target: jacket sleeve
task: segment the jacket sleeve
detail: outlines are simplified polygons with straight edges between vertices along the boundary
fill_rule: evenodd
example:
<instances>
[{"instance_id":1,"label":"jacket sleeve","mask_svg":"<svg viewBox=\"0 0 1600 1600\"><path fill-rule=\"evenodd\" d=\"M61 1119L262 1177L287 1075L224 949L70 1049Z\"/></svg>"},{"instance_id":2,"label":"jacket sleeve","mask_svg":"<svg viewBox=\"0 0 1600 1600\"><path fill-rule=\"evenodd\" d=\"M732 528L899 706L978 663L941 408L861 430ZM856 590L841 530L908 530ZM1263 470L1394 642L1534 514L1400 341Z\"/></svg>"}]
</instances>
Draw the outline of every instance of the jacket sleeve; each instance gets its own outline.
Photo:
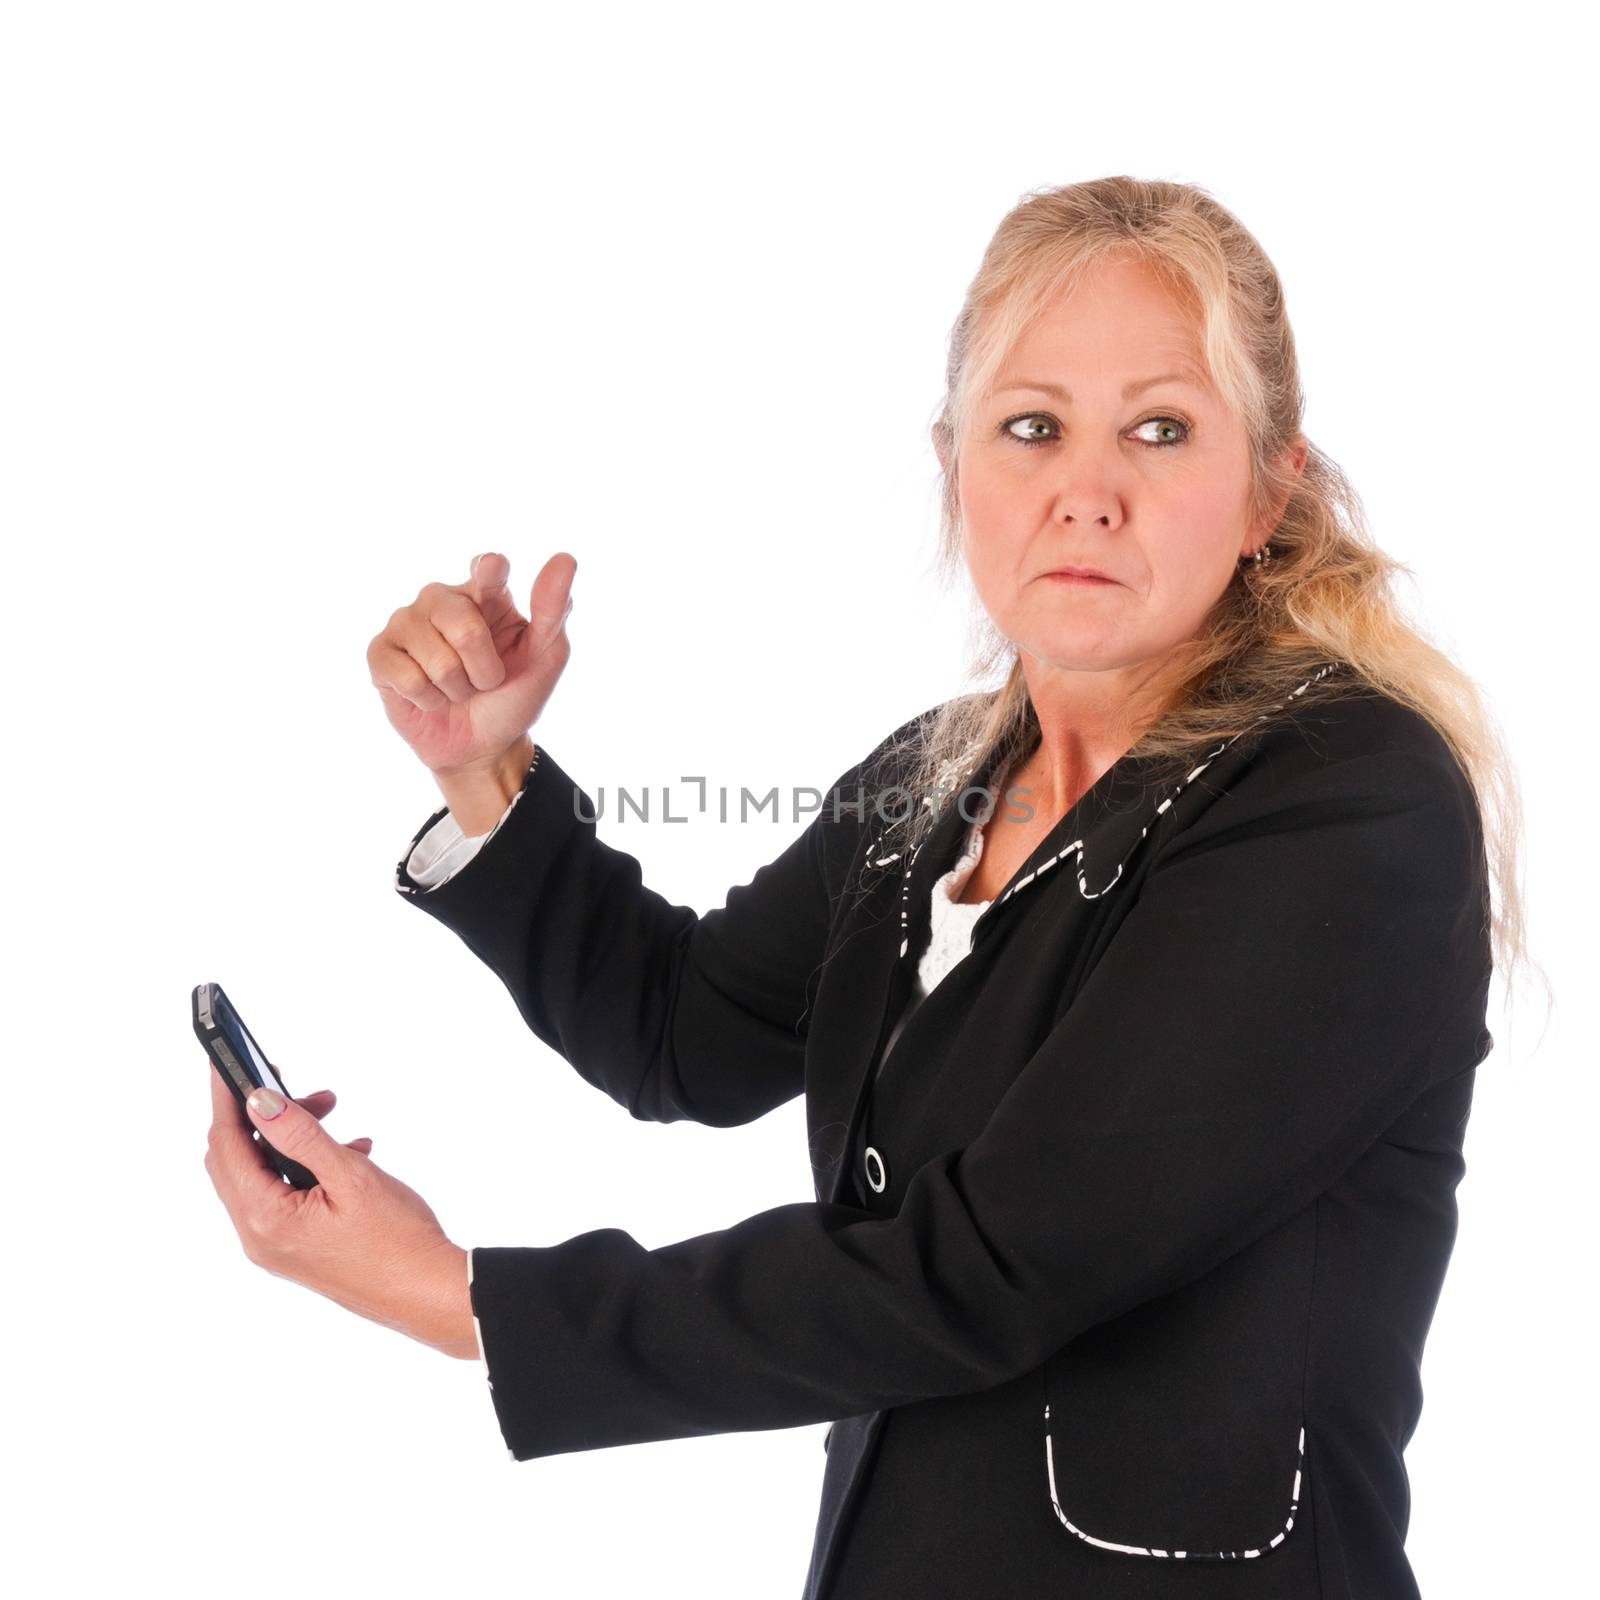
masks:
<instances>
[{"instance_id":1,"label":"jacket sleeve","mask_svg":"<svg viewBox=\"0 0 1600 1600\"><path fill-rule=\"evenodd\" d=\"M520 789L490 831L479 836L466 836L448 809L434 813L435 819L415 837L403 862L409 883L424 891L433 889L460 871L470 862L504 822L522 795Z\"/></svg>"},{"instance_id":2,"label":"jacket sleeve","mask_svg":"<svg viewBox=\"0 0 1600 1600\"><path fill-rule=\"evenodd\" d=\"M979 1137L922 1165L892 1218L829 1202L790 1203L652 1251L611 1227L543 1247L476 1247L473 1289L498 1421L513 1459L717 1432L797 1426L990 1387L1030 1371L1082 1330L1195 1279L1309 1204L1430 1085L1482 1058L1487 967L1485 876L1474 800L1455 764L1413 751L1386 748L1324 763L1255 761L1231 792L1170 839L1078 995L1019 1073Z\"/></svg>"},{"instance_id":3,"label":"jacket sleeve","mask_svg":"<svg viewBox=\"0 0 1600 1600\"><path fill-rule=\"evenodd\" d=\"M731 1126L751 1121L803 1092L808 999L824 958L831 917L831 877L842 872L860 825L848 807L863 762L838 777L807 828L748 882L729 891L725 906L701 916L644 886L638 859L598 838L595 804L541 745L512 805L470 860L438 886L425 888L407 870L414 846L445 815L442 807L419 829L396 868L395 887L405 899L451 929L502 980L532 1032L638 1119Z\"/></svg>"}]
</instances>

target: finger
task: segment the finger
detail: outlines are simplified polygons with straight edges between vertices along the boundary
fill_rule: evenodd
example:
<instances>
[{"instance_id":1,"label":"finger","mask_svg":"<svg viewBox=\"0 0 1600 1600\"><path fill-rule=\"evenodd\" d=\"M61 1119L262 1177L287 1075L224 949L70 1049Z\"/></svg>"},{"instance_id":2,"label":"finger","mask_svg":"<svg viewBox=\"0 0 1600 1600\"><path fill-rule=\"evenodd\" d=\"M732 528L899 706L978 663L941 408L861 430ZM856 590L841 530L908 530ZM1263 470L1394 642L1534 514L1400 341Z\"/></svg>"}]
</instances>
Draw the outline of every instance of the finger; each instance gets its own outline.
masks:
<instances>
[{"instance_id":1,"label":"finger","mask_svg":"<svg viewBox=\"0 0 1600 1600\"><path fill-rule=\"evenodd\" d=\"M307 1168L330 1195L337 1193L350 1173L351 1154L323 1128L318 1119L292 1099L287 1099L273 1090L258 1088L247 1098L246 1109L252 1123L279 1153Z\"/></svg>"},{"instance_id":2,"label":"finger","mask_svg":"<svg viewBox=\"0 0 1600 1600\"><path fill-rule=\"evenodd\" d=\"M222 1080L220 1074L212 1070L214 1113L227 1112L226 1120L243 1130L247 1140L251 1126L236 1097ZM319 1119L327 1115L337 1104L337 1094L330 1089L323 1089L296 1098L298 1103ZM274 1072L279 1072L275 1064L271 1064ZM256 1141L249 1139L252 1147Z\"/></svg>"},{"instance_id":3,"label":"finger","mask_svg":"<svg viewBox=\"0 0 1600 1600\"><path fill-rule=\"evenodd\" d=\"M471 596L448 589L434 601L429 613L430 619L441 636L457 654L474 688L484 690L499 686L507 676L505 666L496 648L485 612Z\"/></svg>"},{"instance_id":4,"label":"finger","mask_svg":"<svg viewBox=\"0 0 1600 1600\"><path fill-rule=\"evenodd\" d=\"M430 585L424 591L425 599L400 617L391 628L390 635L422 670L429 682L454 703L460 703L470 698L476 691L455 649L433 622L431 614L441 602L444 586ZM424 605L428 608L425 615L419 608Z\"/></svg>"},{"instance_id":5,"label":"finger","mask_svg":"<svg viewBox=\"0 0 1600 1600\"><path fill-rule=\"evenodd\" d=\"M424 669L412 656L385 635L370 643L367 655L371 680L378 689L398 696L417 710L426 713L438 712L448 707L449 699L434 685Z\"/></svg>"},{"instance_id":6,"label":"finger","mask_svg":"<svg viewBox=\"0 0 1600 1600\"><path fill-rule=\"evenodd\" d=\"M487 552L474 557L469 570L469 583L480 600L507 598L510 563L507 557L497 552Z\"/></svg>"}]
</instances>

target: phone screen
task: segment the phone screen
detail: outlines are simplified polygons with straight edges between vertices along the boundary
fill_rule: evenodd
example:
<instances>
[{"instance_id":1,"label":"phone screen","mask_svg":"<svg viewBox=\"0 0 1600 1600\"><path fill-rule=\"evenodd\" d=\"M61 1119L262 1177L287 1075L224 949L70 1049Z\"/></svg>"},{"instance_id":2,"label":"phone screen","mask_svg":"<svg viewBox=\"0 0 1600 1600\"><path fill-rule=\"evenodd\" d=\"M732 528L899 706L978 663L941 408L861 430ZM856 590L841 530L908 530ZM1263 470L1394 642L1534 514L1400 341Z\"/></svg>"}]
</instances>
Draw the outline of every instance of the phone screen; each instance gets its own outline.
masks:
<instances>
[{"instance_id":1,"label":"phone screen","mask_svg":"<svg viewBox=\"0 0 1600 1600\"><path fill-rule=\"evenodd\" d=\"M223 1031L244 1047L260 1083L279 1091L286 1099L290 1097L287 1090L261 1051L236 1011L223 995L218 995L217 1020Z\"/></svg>"},{"instance_id":2,"label":"phone screen","mask_svg":"<svg viewBox=\"0 0 1600 1600\"><path fill-rule=\"evenodd\" d=\"M252 1037L241 1021L239 1028L242 1039L249 1052L252 1061L264 1084L275 1088L288 1099L287 1091L268 1062L264 1058Z\"/></svg>"}]
</instances>

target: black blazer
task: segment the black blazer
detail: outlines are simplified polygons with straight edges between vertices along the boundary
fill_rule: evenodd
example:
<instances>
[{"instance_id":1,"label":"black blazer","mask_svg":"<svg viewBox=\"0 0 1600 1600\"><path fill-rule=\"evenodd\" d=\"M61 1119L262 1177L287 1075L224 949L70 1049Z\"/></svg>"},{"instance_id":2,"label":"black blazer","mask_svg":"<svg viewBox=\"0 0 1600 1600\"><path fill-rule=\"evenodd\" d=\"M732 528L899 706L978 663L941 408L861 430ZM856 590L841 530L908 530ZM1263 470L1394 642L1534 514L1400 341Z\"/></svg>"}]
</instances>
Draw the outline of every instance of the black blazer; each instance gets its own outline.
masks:
<instances>
[{"instance_id":1,"label":"black blazer","mask_svg":"<svg viewBox=\"0 0 1600 1600\"><path fill-rule=\"evenodd\" d=\"M851 811L869 755L838 778L822 811L790 846L703 917L644 887L636 858L599 840L590 796L541 748L509 817L457 876L426 892L397 869L400 893L451 929L501 978L533 1032L638 1119L743 1125L804 1092L816 1194L653 1251L611 1226L547 1247L477 1247L472 1289L498 1421L515 1458L832 1419L807 1597L1053 1596L1385 1600L1417 1593L1403 1549L1409 1496L1402 1451L1419 1418L1422 1349L1452 1246L1474 1069L1488 1052L1488 877L1471 785L1425 718L1356 686L1321 704L1295 696L1160 788L1126 755L1071 808L976 921L970 951L919 1005L877 1072L928 936L930 888L957 856L969 821L953 803L915 851L879 848L884 818ZM862 1177L869 1144L884 1164L882 1192Z\"/></svg>"}]
</instances>

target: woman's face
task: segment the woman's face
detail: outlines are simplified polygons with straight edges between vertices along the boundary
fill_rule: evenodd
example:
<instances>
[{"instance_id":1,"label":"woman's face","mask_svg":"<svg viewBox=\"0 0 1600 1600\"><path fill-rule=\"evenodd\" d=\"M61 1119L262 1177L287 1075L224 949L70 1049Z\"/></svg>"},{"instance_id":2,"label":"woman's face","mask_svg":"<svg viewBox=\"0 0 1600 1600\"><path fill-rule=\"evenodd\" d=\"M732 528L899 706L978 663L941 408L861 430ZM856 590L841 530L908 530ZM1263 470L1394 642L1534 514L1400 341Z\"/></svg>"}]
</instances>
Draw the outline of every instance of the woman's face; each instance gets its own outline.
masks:
<instances>
[{"instance_id":1,"label":"woman's face","mask_svg":"<svg viewBox=\"0 0 1600 1600\"><path fill-rule=\"evenodd\" d=\"M1181 306L1145 268L1132 263L1102 263L1083 283L1048 307L1005 360L989 396L981 397L959 459L959 493L965 558L978 596L996 626L1021 651L1032 688L1046 687L1055 673L1121 672L1128 682L1142 681L1173 646L1196 635L1206 614L1261 538L1248 519L1249 472L1246 435L1201 373L1198 334ZM1106 574L1100 582L1049 575L1066 565Z\"/></svg>"}]
</instances>

